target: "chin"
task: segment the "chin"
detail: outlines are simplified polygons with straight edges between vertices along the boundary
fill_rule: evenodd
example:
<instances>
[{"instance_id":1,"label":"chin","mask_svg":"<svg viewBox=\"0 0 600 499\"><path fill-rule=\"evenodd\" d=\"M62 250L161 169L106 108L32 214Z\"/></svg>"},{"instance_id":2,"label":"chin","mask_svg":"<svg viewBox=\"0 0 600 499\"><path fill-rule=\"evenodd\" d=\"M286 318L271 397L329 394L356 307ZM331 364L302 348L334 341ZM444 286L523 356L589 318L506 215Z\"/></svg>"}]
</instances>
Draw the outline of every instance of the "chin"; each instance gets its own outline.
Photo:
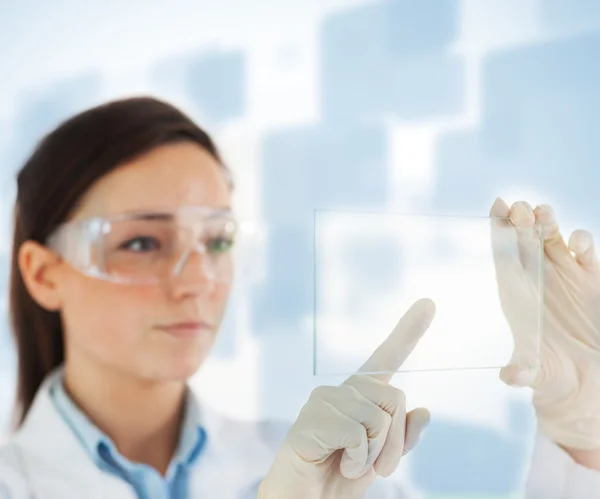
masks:
<instances>
[{"instance_id":1,"label":"chin","mask_svg":"<svg viewBox=\"0 0 600 499\"><path fill-rule=\"evenodd\" d=\"M208 354L208 351L201 351L195 352L191 349L184 353L179 355L175 355L170 359L164 361L164 372L172 381L186 381L197 373Z\"/></svg>"}]
</instances>

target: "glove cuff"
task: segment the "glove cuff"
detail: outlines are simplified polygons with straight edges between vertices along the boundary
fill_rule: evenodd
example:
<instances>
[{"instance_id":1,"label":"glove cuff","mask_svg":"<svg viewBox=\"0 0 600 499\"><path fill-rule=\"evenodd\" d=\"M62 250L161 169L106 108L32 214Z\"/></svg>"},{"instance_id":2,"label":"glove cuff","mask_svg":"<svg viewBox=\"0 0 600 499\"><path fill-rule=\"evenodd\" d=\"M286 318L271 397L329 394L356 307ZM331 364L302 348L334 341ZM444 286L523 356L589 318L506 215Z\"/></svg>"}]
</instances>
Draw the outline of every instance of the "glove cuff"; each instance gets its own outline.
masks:
<instances>
[{"instance_id":1,"label":"glove cuff","mask_svg":"<svg viewBox=\"0 0 600 499\"><path fill-rule=\"evenodd\" d=\"M596 414L582 415L580 414L576 417L571 417L565 416L558 420L549 421L539 417L539 429L543 434L556 443L564 447L582 450L596 450L600 449L600 414Z\"/></svg>"}]
</instances>

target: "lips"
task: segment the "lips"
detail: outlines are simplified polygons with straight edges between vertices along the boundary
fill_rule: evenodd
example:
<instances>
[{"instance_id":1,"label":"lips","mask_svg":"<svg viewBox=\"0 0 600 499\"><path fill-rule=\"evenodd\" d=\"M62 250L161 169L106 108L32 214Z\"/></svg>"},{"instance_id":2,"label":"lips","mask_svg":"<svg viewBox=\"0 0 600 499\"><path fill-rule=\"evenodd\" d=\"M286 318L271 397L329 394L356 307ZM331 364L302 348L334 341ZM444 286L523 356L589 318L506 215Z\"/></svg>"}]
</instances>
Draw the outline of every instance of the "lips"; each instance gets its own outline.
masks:
<instances>
[{"instance_id":1,"label":"lips","mask_svg":"<svg viewBox=\"0 0 600 499\"><path fill-rule=\"evenodd\" d=\"M213 327L208 323L201 321L195 322L184 322L159 326L158 329L171 335L184 338L194 338L207 333L213 330Z\"/></svg>"}]
</instances>

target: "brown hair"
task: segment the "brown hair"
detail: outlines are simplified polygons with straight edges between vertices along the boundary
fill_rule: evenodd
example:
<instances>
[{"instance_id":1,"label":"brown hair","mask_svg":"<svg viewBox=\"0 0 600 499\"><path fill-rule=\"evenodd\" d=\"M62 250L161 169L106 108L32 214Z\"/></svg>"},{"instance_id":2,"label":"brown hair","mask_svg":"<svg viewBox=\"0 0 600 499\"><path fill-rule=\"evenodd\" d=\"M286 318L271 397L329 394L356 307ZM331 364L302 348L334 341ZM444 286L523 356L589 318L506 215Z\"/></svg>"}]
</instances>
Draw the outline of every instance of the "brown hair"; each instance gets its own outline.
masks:
<instances>
[{"instance_id":1,"label":"brown hair","mask_svg":"<svg viewBox=\"0 0 600 499\"><path fill-rule=\"evenodd\" d=\"M64 361L64 343L61 318L58 312L49 312L36 303L28 293L18 266L18 254L21 246L27 239L43 244L55 228L68 219L87 190L99 179L116 168L161 145L179 141L192 141L199 144L220 162L229 182L230 176L211 137L181 111L170 104L150 97L136 97L113 101L88 109L68 119L42 139L17 175L17 194L14 217L15 224L10 279L10 318L18 356L18 380L15 418L17 427L22 424L45 377Z\"/></svg>"}]
</instances>

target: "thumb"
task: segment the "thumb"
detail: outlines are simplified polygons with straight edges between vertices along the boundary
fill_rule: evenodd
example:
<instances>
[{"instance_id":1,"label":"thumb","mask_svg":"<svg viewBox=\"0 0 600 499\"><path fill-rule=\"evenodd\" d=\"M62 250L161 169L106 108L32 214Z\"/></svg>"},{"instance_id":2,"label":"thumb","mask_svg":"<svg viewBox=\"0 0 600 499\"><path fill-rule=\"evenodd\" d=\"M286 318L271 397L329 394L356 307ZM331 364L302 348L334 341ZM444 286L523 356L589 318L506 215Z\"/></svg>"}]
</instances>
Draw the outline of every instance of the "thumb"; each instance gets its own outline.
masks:
<instances>
[{"instance_id":1,"label":"thumb","mask_svg":"<svg viewBox=\"0 0 600 499\"><path fill-rule=\"evenodd\" d=\"M404 455L414 449L420 440L423 433L430 423L430 412L424 408L417 408L406 414L406 432L403 455Z\"/></svg>"},{"instance_id":2,"label":"thumb","mask_svg":"<svg viewBox=\"0 0 600 499\"><path fill-rule=\"evenodd\" d=\"M529 366L525 367L514 363L511 363L501 368L499 376L502 381L509 386L520 387L533 387L539 374L539 368Z\"/></svg>"},{"instance_id":3,"label":"thumb","mask_svg":"<svg viewBox=\"0 0 600 499\"><path fill-rule=\"evenodd\" d=\"M430 412L424 408L416 408L406 414L404 422L404 441L400 443L401 453L394 454L393 456L381 454L374 464L374 468L378 476L387 477L395 472L402 458L416 447L420 440L423 433L429 424L430 420ZM388 439L393 439L393 435L388 433Z\"/></svg>"}]
</instances>

